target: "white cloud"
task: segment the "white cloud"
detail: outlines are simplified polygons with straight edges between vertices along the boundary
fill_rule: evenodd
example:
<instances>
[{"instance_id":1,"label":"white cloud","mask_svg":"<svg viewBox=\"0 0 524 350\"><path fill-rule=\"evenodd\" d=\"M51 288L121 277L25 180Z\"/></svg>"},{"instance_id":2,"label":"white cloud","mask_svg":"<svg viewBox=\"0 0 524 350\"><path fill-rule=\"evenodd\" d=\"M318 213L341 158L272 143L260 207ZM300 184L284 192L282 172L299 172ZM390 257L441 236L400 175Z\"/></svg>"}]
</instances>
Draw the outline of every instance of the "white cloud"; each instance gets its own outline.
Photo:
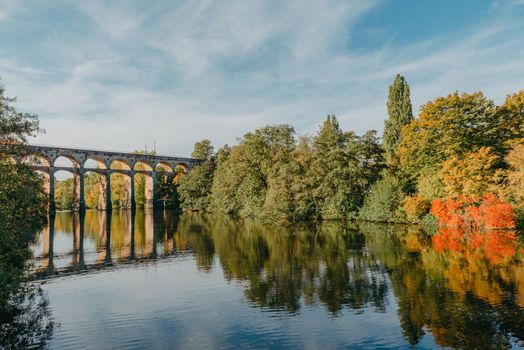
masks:
<instances>
[{"instance_id":1,"label":"white cloud","mask_svg":"<svg viewBox=\"0 0 524 350\"><path fill-rule=\"evenodd\" d=\"M504 96L523 87L518 85L524 80L523 51L524 38L517 35L524 27L521 22L507 20L507 14L494 10L491 17L473 27L428 41L399 46L391 36L377 49L358 50L348 49L356 21L381 2L313 1L270 2L261 0L248 2L222 1L186 2L178 6L170 2L146 4L138 2L82 2L77 6L85 21L85 32L68 31L69 27L53 31L41 42L46 51L53 53L51 67L19 60L16 53L0 56L1 73L9 95L18 95L20 109L38 113L47 132L37 141L56 144L131 150L156 141L160 152L189 155L194 141L209 137L218 146L233 142L245 132L270 123L291 123L301 132L315 132L326 113L338 114L344 128L362 132L368 129L382 129L388 85L396 73L404 74L411 83L414 109L425 101L456 90L484 90L488 97L501 101Z\"/></svg>"}]
</instances>

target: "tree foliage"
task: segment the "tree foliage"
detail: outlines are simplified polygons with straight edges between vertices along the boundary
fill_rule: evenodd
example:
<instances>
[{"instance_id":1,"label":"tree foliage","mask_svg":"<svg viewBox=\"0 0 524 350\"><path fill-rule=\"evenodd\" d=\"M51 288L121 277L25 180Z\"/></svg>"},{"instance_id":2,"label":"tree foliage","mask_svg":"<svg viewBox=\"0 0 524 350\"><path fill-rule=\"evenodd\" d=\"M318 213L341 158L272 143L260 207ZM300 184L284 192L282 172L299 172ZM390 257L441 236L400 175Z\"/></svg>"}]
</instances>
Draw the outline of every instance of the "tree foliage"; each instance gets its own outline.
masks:
<instances>
[{"instance_id":1,"label":"tree foliage","mask_svg":"<svg viewBox=\"0 0 524 350\"><path fill-rule=\"evenodd\" d=\"M401 141L398 150L401 172L409 179L414 182L418 182L421 177L436 173L443 162L453 157L461 158L467 153L476 151L482 147L491 147L501 144L497 134L498 126L497 109L493 102L486 99L482 93L469 94L457 92L445 97L440 97L422 106L419 116L409 124L402 129Z\"/></svg>"},{"instance_id":2,"label":"tree foliage","mask_svg":"<svg viewBox=\"0 0 524 350\"><path fill-rule=\"evenodd\" d=\"M293 128L288 125L267 126L245 135L238 145L226 150L217 160L216 170L211 191L210 210L247 217L261 217L269 220L288 221L306 220L315 218L338 219L355 216L370 185L376 180L383 165L381 148L374 131L366 133L361 138L350 132L342 131L335 116L328 116L317 134L313 138L303 137L296 138Z\"/></svg>"},{"instance_id":3,"label":"tree foliage","mask_svg":"<svg viewBox=\"0 0 524 350\"><path fill-rule=\"evenodd\" d=\"M496 166L500 163L500 158L487 147L481 147L479 150L465 154L463 159L454 156L442 163L442 167L440 173L444 185L443 194L447 197L456 198L460 196L483 196L489 192L497 192L500 188L503 177L503 171Z\"/></svg>"},{"instance_id":4,"label":"tree foliage","mask_svg":"<svg viewBox=\"0 0 524 350\"><path fill-rule=\"evenodd\" d=\"M365 220L383 222L400 222L404 221L404 217L401 211L404 196L398 179L392 175L386 173L383 178L376 182L371 188L365 199L362 207L359 213L359 218Z\"/></svg>"},{"instance_id":5,"label":"tree foliage","mask_svg":"<svg viewBox=\"0 0 524 350\"><path fill-rule=\"evenodd\" d=\"M383 145L385 152L386 161L392 166L396 161L396 151L401 139L401 131L402 127L408 124L413 120L412 107L410 99L410 89L408 84L404 77L398 74L390 86L387 104L388 118L384 124L383 141Z\"/></svg>"},{"instance_id":6,"label":"tree foliage","mask_svg":"<svg viewBox=\"0 0 524 350\"><path fill-rule=\"evenodd\" d=\"M43 322L41 317L46 317L48 311L46 307L45 298L28 299L27 296L39 294L40 289L26 284L26 261L32 256L28 245L33 241L35 232L43 226L46 220L46 209L47 198L43 190L43 180L28 165L12 162L10 156L26 156L25 143L28 137L35 135L40 130L37 115L17 112L13 104L15 99L4 96L4 88L0 84L0 348L6 346L18 348L36 346L37 341L42 348L52 331L52 323ZM37 300L43 300L42 305ZM29 302L35 300L35 305Z\"/></svg>"},{"instance_id":7,"label":"tree foliage","mask_svg":"<svg viewBox=\"0 0 524 350\"><path fill-rule=\"evenodd\" d=\"M210 160L213 155L214 148L213 147L210 140L206 139L205 139L195 143L193 152L191 153L191 157L199 159Z\"/></svg>"}]
</instances>

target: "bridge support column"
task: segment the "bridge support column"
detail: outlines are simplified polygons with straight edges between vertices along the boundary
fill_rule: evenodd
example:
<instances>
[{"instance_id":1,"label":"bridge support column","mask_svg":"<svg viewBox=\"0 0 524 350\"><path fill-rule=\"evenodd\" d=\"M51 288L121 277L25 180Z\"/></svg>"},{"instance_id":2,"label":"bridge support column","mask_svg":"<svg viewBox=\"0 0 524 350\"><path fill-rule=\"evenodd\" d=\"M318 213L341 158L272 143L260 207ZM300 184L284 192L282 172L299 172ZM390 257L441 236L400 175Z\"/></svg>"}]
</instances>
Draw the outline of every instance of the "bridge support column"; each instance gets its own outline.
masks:
<instances>
[{"instance_id":1,"label":"bridge support column","mask_svg":"<svg viewBox=\"0 0 524 350\"><path fill-rule=\"evenodd\" d=\"M55 170L54 167L50 167L49 170L49 211L50 213L54 213L56 209L55 202L55 183L54 174Z\"/></svg>"},{"instance_id":2,"label":"bridge support column","mask_svg":"<svg viewBox=\"0 0 524 350\"><path fill-rule=\"evenodd\" d=\"M156 174L154 170L151 174L152 180L152 194L151 198L152 202L152 208L155 209L157 205L156 204L156 193L155 195L156 189Z\"/></svg>"},{"instance_id":3,"label":"bridge support column","mask_svg":"<svg viewBox=\"0 0 524 350\"><path fill-rule=\"evenodd\" d=\"M106 209L107 211L111 211L112 210L111 191L111 171L109 170L107 170L106 175L106 189L105 187L106 193Z\"/></svg>"},{"instance_id":4,"label":"bridge support column","mask_svg":"<svg viewBox=\"0 0 524 350\"><path fill-rule=\"evenodd\" d=\"M134 173L132 170L130 173L130 208L132 211L136 210L135 191L135 182Z\"/></svg>"},{"instance_id":5,"label":"bridge support column","mask_svg":"<svg viewBox=\"0 0 524 350\"><path fill-rule=\"evenodd\" d=\"M85 173L83 168L80 168L79 171L79 210L82 212L86 210L85 198L84 179L84 173Z\"/></svg>"}]
</instances>

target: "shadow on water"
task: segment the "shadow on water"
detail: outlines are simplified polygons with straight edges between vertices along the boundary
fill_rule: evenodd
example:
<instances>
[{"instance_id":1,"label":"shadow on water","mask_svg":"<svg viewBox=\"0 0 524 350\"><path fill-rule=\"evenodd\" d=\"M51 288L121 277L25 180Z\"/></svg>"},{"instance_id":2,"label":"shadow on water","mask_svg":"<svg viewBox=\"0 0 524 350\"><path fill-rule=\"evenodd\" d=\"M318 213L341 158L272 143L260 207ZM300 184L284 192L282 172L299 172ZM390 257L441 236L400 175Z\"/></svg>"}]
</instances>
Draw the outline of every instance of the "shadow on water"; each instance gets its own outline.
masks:
<instances>
[{"instance_id":1,"label":"shadow on water","mask_svg":"<svg viewBox=\"0 0 524 350\"><path fill-rule=\"evenodd\" d=\"M57 213L56 218L39 236L35 245L35 268L31 275L34 281L81 273L103 272L132 264L147 264L181 256L192 256L199 271L208 273L218 266L227 281L242 281L245 299L255 308L281 311L291 316L300 314L304 308L322 306L330 317L342 317L345 312L361 314L368 310L377 313L396 313L406 344L417 345L426 334L431 334L436 344L443 347L466 348L505 347L517 344L524 336L524 266L522 262L522 247L515 233L507 231L478 233L442 230L433 236L424 235L417 227L380 225L365 223L322 223L315 227L300 225L288 227L270 226L251 221L242 222L223 217L186 214L179 216L170 212L116 211L109 217L103 212L89 211L82 215L75 213ZM397 309L390 310L393 303Z\"/></svg>"}]
</instances>

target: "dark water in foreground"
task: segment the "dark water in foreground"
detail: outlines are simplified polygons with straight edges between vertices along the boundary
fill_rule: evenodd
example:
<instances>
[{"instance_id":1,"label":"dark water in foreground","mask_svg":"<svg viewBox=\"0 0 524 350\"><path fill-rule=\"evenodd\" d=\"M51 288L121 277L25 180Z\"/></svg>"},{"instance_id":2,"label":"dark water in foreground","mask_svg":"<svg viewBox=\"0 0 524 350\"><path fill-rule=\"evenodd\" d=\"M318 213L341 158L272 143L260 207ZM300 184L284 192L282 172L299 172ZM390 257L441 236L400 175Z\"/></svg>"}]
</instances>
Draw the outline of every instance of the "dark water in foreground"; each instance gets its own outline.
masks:
<instances>
[{"instance_id":1,"label":"dark water in foreground","mask_svg":"<svg viewBox=\"0 0 524 350\"><path fill-rule=\"evenodd\" d=\"M54 332L49 344L51 348L97 349L140 348L406 348L412 345L421 348L449 347L468 348L491 348L518 347L524 336L524 269L520 240L511 232L495 232L467 235L460 231L445 230L433 237L426 236L413 227L398 227L367 224L324 223L315 228L299 226L290 228L191 214L137 212L135 218L128 212L114 212L110 218L103 213L88 211L84 217L70 213L57 213L53 229L48 228L40 234L34 247L35 267L33 278L43 284L55 323Z\"/></svg>"}]
</instances>

